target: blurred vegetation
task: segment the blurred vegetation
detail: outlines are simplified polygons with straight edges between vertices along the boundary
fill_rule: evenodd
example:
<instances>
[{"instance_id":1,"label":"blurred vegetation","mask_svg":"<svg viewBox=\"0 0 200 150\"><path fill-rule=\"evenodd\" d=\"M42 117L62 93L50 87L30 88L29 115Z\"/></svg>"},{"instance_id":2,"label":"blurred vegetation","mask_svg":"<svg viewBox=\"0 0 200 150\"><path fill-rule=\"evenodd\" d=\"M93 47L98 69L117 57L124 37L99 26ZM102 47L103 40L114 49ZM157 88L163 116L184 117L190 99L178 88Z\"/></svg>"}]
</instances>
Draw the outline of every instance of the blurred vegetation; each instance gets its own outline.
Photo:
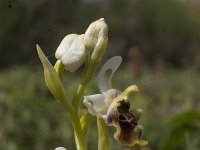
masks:
<instances>
[{"instance_id":1,"label":"blurred vegetation","mask_svg":"<svg viewBox=\"0 0 200 150\"><path fill-rule=\"evenodd\" d=\"M73 132L71 126L66 119L64 111L54 99L44 84L41 66L35 50L35 44L38 43L45 50L45 54L54 62L54 54L55 50L64 36L70 33L84 33L89 24L94 20L104 17L108 24L109 28L109 43L105 57L109 57L115 55L122 55L124 58L123 65L117 73L113 80L114 87L122 90L131 84L137 84L141 92L133 96L132 106L135 108L139 107L145 110L140 122L144 125L144 139L148 139L150 144L143 150L177 150L181 149L190 150L196 150L200 149L200 78L200 32L199 28L200 24L200 3L196 0L55 0L2 0L0 3L0 17L1 21L0 26L0 149L9 150L34 150L53 149L58 146L64 146L71 150L75 150ZM76 87L82 75L68 73L66 76L65 85L68 92L72 94L73 89ZM93 126L88 135L89 150L96 149L97 141L96 126ZM94 80L85 94L90 94L99 93L98 88ZM114 140L110 135L112 142L112 149L123 149ZM114 129L109 130L113 133Z\"/></svg>"},{"instance_id":2,"label":"blurred vegetation","mask_svg":"<svg viewBox=\"0 0 200 150\"><path fill-rule=\"evenodd\" d=\"M37 62L32 60L37 57L35 53L35 42L46 48L48 55L54 55L54 52L62 38L66 35L74 32L83 34L90 22L99 18L104 17L109 25L109 47L108 56L112 55L121 54L125 57L127 57L127 52L134 46L139 46L144 62L149 65L153 65L157 57L161 57L168 64L177 67L181 67L188 66L194 63L200 64L198 57L200 44L200 32L199 28L200 24L200 4L195 0L186 1L170 0L106 0L48 0L35 0L34 2L30 0L4 0L0 2L0 17L3 21L0 25L0 61L1 59L0 68L17 63L22 63L36 64Z\"/></svg>"},{"instance_id":3,"label":"blurred vegetation","mask_svg":"<svg viewBox=\"0 0 200 150\"><path fill-rule=\"evenodd\" d=\"M134 108L143 108L144 112L140 123L144 125L144 133L143 138L148 139L150 144L145 148L147 149L172 150L187 149L185 145L188 145L194 147L200 147L199 137L200 133L200 113L199 109L200 103L200 94L198 90L200 87L200 81L199 74L194 70L181 71L171 70L167 70L162 73L157 73L153 71L145 71L139 79L133 74L130 73L130 68L123 66L116 74L113 80L113 87L123 90L130 84L137 84L139 87L141 92L137 94L133 95L132 106ZM73 130L68 122L64 111L58 103L54 99L47 89L43 80L42 70L38 69L34 70L21 67L16 67L3 71L0 76L1 79L0 83L1 87L0 94L0 118L1 122L0 127L0 141L1 149L16 150L26 150L53 149L57 146L64 146L70 149L75 149L74 144ZM96 149L97 143L97 134L96 127L95 124L88 134L89 150ZM70 73L66 75L65 85L69 93L72 93L70 89L76 87L80 77L76 75L70 77ZM98 88L95 82L93 82L85 93L90 94L99 93ZM110 128L112 144L112 149L121 149L119 145L114 141L113 136L114 128Z\"/></svg>"}]
</instances>

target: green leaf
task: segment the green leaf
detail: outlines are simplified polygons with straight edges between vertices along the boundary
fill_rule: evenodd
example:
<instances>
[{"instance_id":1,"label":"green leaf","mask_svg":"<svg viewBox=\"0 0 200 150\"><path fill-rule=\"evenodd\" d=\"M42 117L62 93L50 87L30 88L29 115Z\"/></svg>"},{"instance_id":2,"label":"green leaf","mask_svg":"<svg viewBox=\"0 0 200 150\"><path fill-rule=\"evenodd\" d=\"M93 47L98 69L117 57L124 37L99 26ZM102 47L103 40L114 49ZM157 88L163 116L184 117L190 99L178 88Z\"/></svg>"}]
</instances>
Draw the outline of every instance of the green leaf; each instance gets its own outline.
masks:
<instances>
[{"instance_id":1,"label":"green leaf","mask_svg":"<svg viewBox=\"0 0 200 150\"><path fill-rule=\"evenodd\" d=\"M196 111L193 111L189 112L185 112L175 116L171 119L168 121L167 125L163 131L162 136L163 134L163 139L159 147L160 150L174 150L178 148L182 148L182 149L189 145L192 145L193 148L190 147L190 149L195 150L197 150L196 145L199 145L200 125L200 112ZM188 137L192 138L189 140L185 138L185 137L187 134L191 136ZM196 139L198 142L197 144L193 143ZM191 141L193 142L188 144L187 142L191 142ZM185 142L185 146L184 144Z\"/></svg>"},{"instance_id":2,"label":"green leaf","mask_svg":"<svg viewBox=\"0 0 200 150\"><path fill-rule=\"evenodd\" d=\"M66 101L68 101L68 99L63 86L61 81L56 71L47 58L44 54L38 44L37 47L37 51L40 59L43 65L44 71L44 76L46 84L48 88L57 100L60 102L67 112L71 113L72 112L72 108L70 104Z\"/></svg>"}]
</instances>

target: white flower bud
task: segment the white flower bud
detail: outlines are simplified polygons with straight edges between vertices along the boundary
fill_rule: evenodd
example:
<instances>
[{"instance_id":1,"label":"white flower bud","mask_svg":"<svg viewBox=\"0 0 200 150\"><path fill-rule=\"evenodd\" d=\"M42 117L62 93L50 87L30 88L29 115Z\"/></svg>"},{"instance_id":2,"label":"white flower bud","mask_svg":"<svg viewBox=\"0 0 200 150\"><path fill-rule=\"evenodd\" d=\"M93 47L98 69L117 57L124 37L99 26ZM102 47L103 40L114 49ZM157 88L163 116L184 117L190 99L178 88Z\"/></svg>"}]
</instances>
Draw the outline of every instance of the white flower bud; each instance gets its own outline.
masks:
<instances>
[{"instance_id":1,"label":"white flower bud","mask_svg":"<svg viewBox=\"0 0 200 150\"><path fill-rule=\"evenodd\" d=\"M73 34L69 34L62 40L56 51L55 56L55 57L63 63L65 69L71 72L73 72L77 70L82 64L85 61L86 57L86 48L84 42L84 37L83 33L82 35Z\"/></svg>"},{"instance_id":2,"label":"white flower bud","mask_svg":"<svg viewBox=\"0 0 200 150\"><path fill-rule=\"evenodd\" d=\"M90 24L88 28L85 33L85 36L84 41L86 46L89 50L93 51L98 41L101 37L107 37L108 35L108 27L104 19L105 18L102 18Z\"/></svg>"},{"instance_id":3,"label":"white flower bud","mask_svg":"<svg viewBox=\"0 0 200 150\"><path fill-rule=\"evenodd\" d=\"M58 147L54 150L67 150L63 147Z\"/></svg>"}]
</instances>

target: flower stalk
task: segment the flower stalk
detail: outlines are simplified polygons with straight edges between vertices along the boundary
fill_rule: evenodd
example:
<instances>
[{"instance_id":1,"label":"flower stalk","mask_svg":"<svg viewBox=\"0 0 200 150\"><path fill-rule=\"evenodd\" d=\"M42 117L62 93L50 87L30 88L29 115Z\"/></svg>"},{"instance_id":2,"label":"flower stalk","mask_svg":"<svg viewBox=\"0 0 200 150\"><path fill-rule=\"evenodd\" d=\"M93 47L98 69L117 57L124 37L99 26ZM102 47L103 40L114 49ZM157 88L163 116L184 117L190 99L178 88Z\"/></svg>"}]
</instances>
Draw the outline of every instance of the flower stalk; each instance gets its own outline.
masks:
<instances>
[{"instance_id":1,"label":"flower stalk","mask_svg":"<svg viewBox=\"0 0 200 150\"><path fill-rule=\"evenodd\" d=\"M75 139L77 150L87 150L86 140L85 137L80 121L80 120L78 115L75 111L71 117L70 117L72 121L72 123L74 130L75 135Z\"/></svg>"},{"instance_id":2,"label":"flower stalk","mask_svg":"<svg viewBox=\"0 0 200 150\"><path fill-rule=\"evenodd\" d=\"M83 98L84 92L86 88L90 81L91 81L92 77L90 74L89 76L85 76L85 77L81 83L79 85L73 98L72 103L73 107L77 110L78 110L78 107L80 103L82 98Z\"/></svg>"}]
</instances>

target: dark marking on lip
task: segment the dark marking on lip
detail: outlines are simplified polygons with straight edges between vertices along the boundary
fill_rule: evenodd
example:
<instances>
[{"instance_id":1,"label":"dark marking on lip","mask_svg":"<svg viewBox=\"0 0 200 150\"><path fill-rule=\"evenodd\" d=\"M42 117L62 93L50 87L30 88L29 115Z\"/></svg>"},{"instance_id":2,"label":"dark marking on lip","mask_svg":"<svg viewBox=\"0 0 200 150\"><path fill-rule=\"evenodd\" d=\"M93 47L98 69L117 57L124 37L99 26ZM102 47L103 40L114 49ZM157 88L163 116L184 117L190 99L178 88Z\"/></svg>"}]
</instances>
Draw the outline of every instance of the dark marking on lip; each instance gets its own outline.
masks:
<instances>
[{"instance_id":1,"label":"dark marking on lip","mask_svg":"<svg viewBox=\"0 0 200 150\"><path fill-rule=\"evenodd\" d=\"M123 113L128 111L130 107L130 103L128 102L122 101L118 102L121 104L117 107L119 113Z\"/></svg>"},{"instance_id":2,"label":"dark marking on lip","mask_svg":"<svg viewBox=\"0 0 200 150\"><path fill-rule=\"evenodd\" d=\"M121 128L122 132L127 133L131 132L135 127L138 123L137 122L134 116L129 112L124 112L126 113L121 113L119 116L119 124Z\"/></svg>"}]
</instances>

